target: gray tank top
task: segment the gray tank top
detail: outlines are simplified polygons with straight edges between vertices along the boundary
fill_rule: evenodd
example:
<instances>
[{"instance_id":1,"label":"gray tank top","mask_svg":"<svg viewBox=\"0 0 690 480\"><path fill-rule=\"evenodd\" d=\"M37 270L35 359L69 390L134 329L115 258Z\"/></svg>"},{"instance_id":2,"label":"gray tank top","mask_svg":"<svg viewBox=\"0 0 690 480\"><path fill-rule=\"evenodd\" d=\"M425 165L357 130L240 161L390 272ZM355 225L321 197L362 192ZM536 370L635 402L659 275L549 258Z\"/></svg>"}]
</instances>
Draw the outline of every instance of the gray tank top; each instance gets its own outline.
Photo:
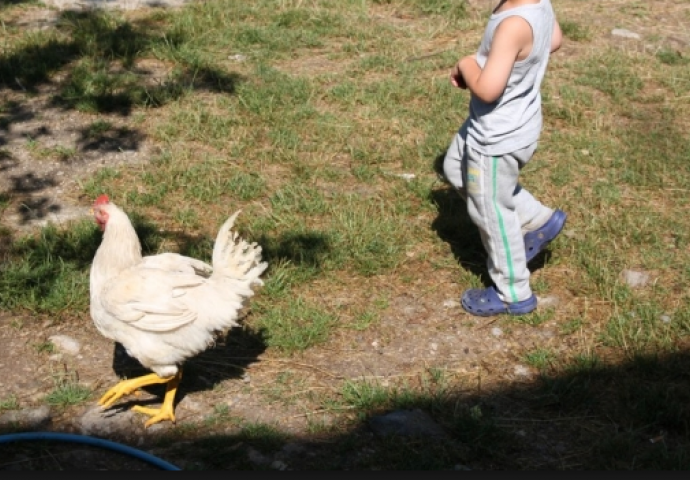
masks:
<instances>
[{"instance_id":1,"label":"gray tank top","mask_svg":"<svg viewBox=\"0 0 690 480\"><path fill-rule=\"evenodd\" d=\"M511 16L519 16L525 19L531 26L533 34L533 45L528 57L515 63L506 87L502 95L496 102L486 103L473 96L471 97L467 144L484 155L497 156L509 153L528 146L538 141L542 126L542 115L540 87L545 74L549 58L555 17L550 0L542 0L537 4L529 4L492 14L485 30L476 58L480 67L484 68L494 33L500 22Z\"/></svg>"}]
</instances>

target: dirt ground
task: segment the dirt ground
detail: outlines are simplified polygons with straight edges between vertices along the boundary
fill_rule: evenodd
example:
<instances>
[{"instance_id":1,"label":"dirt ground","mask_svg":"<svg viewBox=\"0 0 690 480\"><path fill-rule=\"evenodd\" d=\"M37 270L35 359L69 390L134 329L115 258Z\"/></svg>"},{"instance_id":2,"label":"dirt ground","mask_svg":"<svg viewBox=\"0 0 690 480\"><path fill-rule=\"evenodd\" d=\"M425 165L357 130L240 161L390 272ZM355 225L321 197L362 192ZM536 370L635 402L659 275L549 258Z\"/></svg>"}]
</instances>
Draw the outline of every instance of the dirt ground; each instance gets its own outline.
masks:
<instances>
[{"instance_id":1,"label":"dirt ground","mask_svg":"<svg viewBox=\"0 0 690 480\"><path fill-rule=\"evenodd\" d=\"M233 416L250 421L274 424L295 438L309 433L314 418L326 423L333 420L332 413L315 410L301 393L339 389L345 379L374 379L383 385L404 378L414 378L433 366L450 372L473 390L495 383L528 383L538 372L521 362L515 354L536 347L557 351L571 347L569 342L587 343L586 339L560 337L556 323L547 321L536 328L525 325L513 325L508 336L493 319L457 319L463 313L455 293L461 289L449 278L437 280L450 286L443 292L414 287L397 294L378 327L339 340L334 344L350 346L333 351L328 345L313 348L294 357L284 358L263 350L258 341L239 328L218 341L217 345L185 367L186 374L176 411L177 424L163 423L144 430L143 417L123 408L131 404L126 402L104 413L96 405L97 397L118 380L118 375L135 371L136 365L126 355L98 333L87 316L67 323L0 315L0 389L2 398L15 397L21 409L3 421L0 410L0 430L45 430L108 437L144 447L171 430L195 426L227 407ZM20 93L2 92L10 102L16 96L15 110L8 113L12 128L0 131L0 145L8 154L0 157L0 192L10 192L10 206L5 210L0 222L20 235L34 231L51 221L59 224L87 216L91 199L80 198L78 185L103 166L144 165L157 147L147 138L129 126L129 119L113 115L107 120L118 128L119 135L93 142L85 133L93 118L73 110L64 110L50 105L51 86L45 84L40 92L28 99ZM148 467L81 447L59 446L49 450L38 448L1 461L0 469L51 468L143 469ZM64 379L74 379L94 392L89 400L72 407L46 406L46 397ZM71 145L77 153L67 161L37 157L31 143L39 138L43 147ZM577 308L565 290L541 299L541 303L564 311ZM55 12L48 8L22 20L27 28L41 28L53 22ZM77 348L48 351L41 346L56 334L76 341ZM154 389L133 400L139 403L154 400L161 391ZM37 456L50 458L40 465L32 464Z\"/></svg>"},{"instance_id":2,"label":"dirt ground","mask_svg":"<svg viewBox=\"0 0 690 480\"><path fill-rule=\"evenodd\" d=\"M462 313L457 297L440 292L427 292L413 287L395 297L377 329L335 341L337 345L349 344L349 350L332 351L330 346L312 348L296 357L281 358L261 350L251 338L244 338L242 332L230 332L229 338L188 364L176 412L177 424L162 423L144 430L143 417L119 407L102 414L96 404L97 396L113 385L124 371L118 360L123 354L97 332L88 315L78 320L57 323L0 315L0 387L4 398L15 397L26 416L4 424L27 430L48 430L121 439L131 445L146 445L157 436L204 420L221 406L228 406L232 414L245 420L273 424L293 435L307 433L314 418L326 423L334 419L327 413L309 412L310 407L285 380L286 376L306 391L316 392L339 388L345 379L372 379L382 383L415 377L427 368L438 367L465 378L469 384L477 384L482 371L497 380L526 381L536 372L516 361L511 351L521 342L521 349L535 344L559 346L555 325L542 325L539 329L515 328L508 341L489 319L484 327L474 328L480 321L460 324L456 316ZM122 135L90 145L82 134L93 118L75 111L63 111L49 105L50 87L44 87L40 94L20 103L12 114L12 129L2 133L7 157L0 160L0 191L11 192L11 206L5 210L1 223L15 230L17 236L32 232L51 221L59 224L87 216L91 199L79 198L77 186L100 168L122 164L144 164L156 145L127 127L127 120L115 116L107 120L121 128ZM34 420L30 413L46 404L45 398L62 379L77 376L78 383L93 390L92 398L76 407L52 407ZM36 465L31 468L88 468L89 464L111 469L118 462L105 459L112 454L89 453L81 456L70 453L89 449L60 446L67 454L57 457L56 447L47 450L57 463ZM40 138L43 146L74 144L78 155L68 161L37 159L30 147L30 138ZM78 352L45 352L40 347L57 334L78 342ZM37 456L32 450L6 461L6 468L24 468ZM460 290L451 277L446 279L452 292ZM155 389L140 400L161 394ZM237 343L249 345L244 352L237 349ZM349 301L345 293L341 301Z\"/></svg>"},{"instance_id":3,"label":"dirt ground","mask_svg":"<svg viewBox=\"0 0 690 480\"><path fill-rule=\"evenodd\" d=\"M118 375L135 372L132 360L99 334L87 316L79 320L58 323L0 315L0 388L4 398L15 398L21 409L0 415L0 429L75 433L117 439L132 445L149 445L156 437L187 425L196 425L226 405L234 417L276 425L283 431L298 436L307 432L315 417L328 424L331 415L315 413L284 379L313 392L340 388L344 379L373 379L385 383L406 377L413 378L426 368L435 366L449 370L475 384L480 371L480 359L485 368L495 359L496 368L505 368L511 345L502 339L500 329L459 327L454 314L461 311L457 299L438 293L420 295L400 291L376 332L364 332L349 339L350 350L333 352L328 346L313 348L297 357L283 358L257 350L258 343L236 332L185 367L186 373L176 410L177 424L163 423L144 430L144 418L126 409L131 403L125 402L105 413L95 405L99 394L118 380ZM15 106L8 119L12 127L0 133L5 154L0 160L0 191L9 192L10 207L6 208L0 221L18 236L33 232L50 222L60 224L87 217L91 199L79 198L79 184L104 166L144 165L157 147L137 130L129 127L129 118L112 115L106 119L119 134L93 140L86 133L94 117L51 105L52 85L42 85L38 93L27 98L22 92L3 92ZM122 468L120 456L84 447L54 445L50 447L26 446L0 466L9 469ZM46 410L46 398L62 381L74 381L94 392L89 400L72 407L51 406ZM29 28L42 28L54 21L55 10L31 10L31 14L17 22ZM526 332L522 340L513 334L510 342L523 341L527 343L555 338L555 332L545 325L537 332ZM78 343L75 350L46 351L40 347L57 335ZM67 161L38 153L33 142L38 140L43 150L69 146L76 152ZM533 373L525 366L511 361L502 376L511 380L529 378ZM135 399L139 402L153 400L162 392L154 389ZM124 468L147 468L142 462L130 461Z\"/></svg>"}]
</instances>

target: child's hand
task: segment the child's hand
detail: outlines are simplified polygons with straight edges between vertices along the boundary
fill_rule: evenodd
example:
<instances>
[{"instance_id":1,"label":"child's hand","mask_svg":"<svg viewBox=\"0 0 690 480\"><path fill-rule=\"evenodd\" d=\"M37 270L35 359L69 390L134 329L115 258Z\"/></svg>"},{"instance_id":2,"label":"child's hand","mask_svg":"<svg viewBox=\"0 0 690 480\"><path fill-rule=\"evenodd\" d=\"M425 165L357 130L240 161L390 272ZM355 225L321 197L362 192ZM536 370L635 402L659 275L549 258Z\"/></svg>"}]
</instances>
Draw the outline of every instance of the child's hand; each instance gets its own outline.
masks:
<instances>
[{"instance_id":1,"label":"child's hand","mask_svg":"<svg viewBox=\"0 0 690 480\"><path fill-rule=\"evenodd\" d=\"M466 89L467 87L466 83L461 72L459 68L459 62L454 65L451 71L450 78L452 84L456 87L462 89Z\"/></svg>"}]
</instances>

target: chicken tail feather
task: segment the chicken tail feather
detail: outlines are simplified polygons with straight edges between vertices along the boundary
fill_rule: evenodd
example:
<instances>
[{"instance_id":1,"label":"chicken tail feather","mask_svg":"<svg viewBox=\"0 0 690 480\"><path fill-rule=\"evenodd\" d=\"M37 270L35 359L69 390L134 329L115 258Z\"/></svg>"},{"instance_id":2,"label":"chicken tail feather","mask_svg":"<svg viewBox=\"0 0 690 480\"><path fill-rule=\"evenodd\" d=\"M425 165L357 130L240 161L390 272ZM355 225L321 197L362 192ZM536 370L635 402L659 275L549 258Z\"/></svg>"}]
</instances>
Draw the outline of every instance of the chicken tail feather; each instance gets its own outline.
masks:
<instances>
[{"instance_id":1,"label":"chicken tail feather","mask_svg":"<svg viewBox=\"0 0 690 480\"><path fill-rule=\"evenodd\" d=\"M217 275L249 281L250 284L263 285L260 275L266 270L268 264L261 261L261 247L255 242L250 243L240 238L238 234L232 230L235 221L241 210L238 210L224 222L217 235L212 256L213 276Z\"/></svg>"}]
</instances>

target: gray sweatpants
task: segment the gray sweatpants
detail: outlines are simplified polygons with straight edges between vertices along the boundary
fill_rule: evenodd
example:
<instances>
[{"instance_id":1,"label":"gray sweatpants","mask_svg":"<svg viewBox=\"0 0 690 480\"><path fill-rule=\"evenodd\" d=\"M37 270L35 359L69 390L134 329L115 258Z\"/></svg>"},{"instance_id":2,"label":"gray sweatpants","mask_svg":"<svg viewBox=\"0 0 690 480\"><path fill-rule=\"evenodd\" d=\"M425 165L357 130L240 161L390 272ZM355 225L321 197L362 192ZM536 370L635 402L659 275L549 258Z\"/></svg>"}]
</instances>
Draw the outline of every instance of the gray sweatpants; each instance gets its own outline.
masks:
<instances>
[{"instance_id":1,"label":"gray sweatpants","mask_svg":"<svg viewBox=\"0 0 690 480\"><path fill-rule=\"evenodd\" d=\"M537 143L513 153L498 157L486 156L467 146L465 141L467 132L465 123L454 138L445 156L443 168L447 180L456 188L467 203L469 215L479 229L484 247L488 255L487 264L488 272L496 287L500 298L505 302L512 303L529 299L532 294L529 282L530 273L527 268L523 234L543 226L553 214L553 210L543 205L518 183L519 172L532 156L537 147Z\"/></svg>"}]
</instances>

